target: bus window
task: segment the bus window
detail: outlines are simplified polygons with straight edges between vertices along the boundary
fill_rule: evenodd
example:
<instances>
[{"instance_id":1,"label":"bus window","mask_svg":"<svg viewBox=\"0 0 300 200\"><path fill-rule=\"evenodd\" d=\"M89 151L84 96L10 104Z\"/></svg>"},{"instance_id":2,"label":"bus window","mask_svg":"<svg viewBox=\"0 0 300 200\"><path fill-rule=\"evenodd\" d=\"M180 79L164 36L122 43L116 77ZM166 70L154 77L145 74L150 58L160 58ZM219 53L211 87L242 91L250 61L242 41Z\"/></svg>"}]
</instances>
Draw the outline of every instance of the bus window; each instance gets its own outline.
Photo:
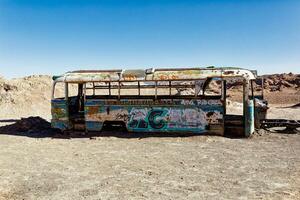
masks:
<instances>
[{"instance_id":1,"label":"bus window","mask_svg":"<svg viewBox=\"0 0 300 200\"><path fill-rule=\"evenodd\" d=\"M155 96L155 82L153 81L148 81L146 82L140 82L140 95L145 96Z\"/></svg>"},{"instance_id":2,"label":"bus window","mask_svg":"<svg viewBox=\"0 0 300 200\"><path fill-rule=\"evenodd\" d=\"M200 96L204 95L203 87L206 80L196 80L195 83L195 93L198 95L196 96Z\"/></svg>"},{"instance_id":3,"label":"bus window","mask_svg":"<svg viewBox=\"0 0 300 200\"><path fill-rule=\"evenodd\" d=\"M89 83L85 83L85 89L86 87L85 91L85 95L87 96L90 96L94 95L94 86L92 82L87 82Z\"/></svg>"},{"instance_id":4,"label":"bus window","mask_svg":"<svg viewBox=\"0 0 300 200\"><path fill-rule=\"evenodd\" d=\"M63 82L57 82L54 87L53 92L52 98L53 97L55 99L61 99L65 98L65 83Z\"/></svg>"},{"instance_id":5,"label":"bus window","mask_svg":"<svg viewBox=\"0 0 300 200\"><path fill-rule=\"evenodd\" d=\"M74 97L78 96L78 83L68 83L68 97Z\"/></svg>"},{"instance_id":6,"label":"bus window","mask_svg":"<svg viewBox=\"0 0 300 200\"><path fill-rule=\"evenodd\" d=\"M222 94L222 81L218 79L207 79L207 81L204 85L203 87L206 87L202 89L204 89L204 95L207 96L221 96Z\"/></svg>"},{"instance_id":7,"label":"bus window","mask_svg":"<svg viewBox=\"0 0 300 200\"><path fill-rule=\"evenodd\" d=\"M135 96L139 95L138 82L121 82L120 85L120 95L130 96L135 95Z\"/></svg>"},{"instance_id":8,"label":"bus window","mask_svg":"<svg viewBox=\"0 0 300 200\"><path fill-rule=\"evenodd\" d=\"M88 82L87 84L86 82L85 88L86 86L86 90L85 92L86 96L98 96L109 95L109 83L105 82Z\"/></svg>"},{"instance_id":9,"label":"bus window","mask_svg":"<svg viewBox=\"0 0 300 200\"><path fill-rule=\"evenodd\" d=\"M119 83L117 82L110 82L109 84L108 82L110 89L110 95L115 96L117 96L119 91L118 89L119 85Z\"/></svg>"},{"instance_id":10,"label":"bus window","mask_svg":"<svg viewBox=\"0 0 300 200\"><path fill-rule=\"evenodd\" d=\"M93 95L99 96L102 95L109 95L109 83L105 82L94 82L93 84L93 88L94 88L92 96Z\"/></svg>"},{"instance_id":11,"label":"bus window","mask_svg":"<svg viewBox=\"0 0 300 200\"><path fill-rule=\"evenodd\" d=\"M195 81L172 81L171 84L171 95L180 96L194 96L195 94Z\"/></svg>"},{"instance_id":12,"label":"bus window","mask_svg":"<svg viewBox=\"0 0 300 200\"><path fill-rule=\"evenodd\" d=\"M158 81L157 84L157 94L158 96L162 95L167 96L165 95L169 95L171 94L170 91L171 87L170 86L170 81Z\"/></svg>"},{"instance_id":13,"label":"bus window","mask_svg":"<svg viewBox=\"0 0 300 200\"><path fill-rule=\"evenodd\" d=\"M226 81L226 91L227 95L226 102L226 114L231 115L243 115L243 79L241 78L227 78Z\"/></svg>"}]
</instances>

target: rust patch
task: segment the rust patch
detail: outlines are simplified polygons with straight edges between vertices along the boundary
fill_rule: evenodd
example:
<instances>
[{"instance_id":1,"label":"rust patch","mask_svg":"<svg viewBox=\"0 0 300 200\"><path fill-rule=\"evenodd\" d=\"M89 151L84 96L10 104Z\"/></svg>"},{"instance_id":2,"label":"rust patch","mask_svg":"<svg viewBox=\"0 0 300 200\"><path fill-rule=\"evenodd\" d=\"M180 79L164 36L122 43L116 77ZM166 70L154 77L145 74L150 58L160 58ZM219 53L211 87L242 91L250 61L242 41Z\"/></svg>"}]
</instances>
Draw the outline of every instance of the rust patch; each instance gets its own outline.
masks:
<instances>
[{"instance_id":1,"label":"rust patch","mask_svg":"<svg viewBox=\"0 0 300 200\"><path fill-rule=\"evenodd\" d=\"M90 107L88 107L88 114L94 114L98 113L98 107L94 106Z\"/></svg>"},{"instance_id":2,"label":"rust patch","mask_svg":"<svg viewBox=\"0 0 300 200\"><path fill-rule=\"evenodd\" d=\"M132 81L133 80L137 80L137 77L135 75L129 74L123 74L123 78L124 80L128 80Z\"/></svg>"},{"instance_id":3,"label":"rust patch","mask_svg":"<svg viewBox=\"0 0 300 200\"><path fill-rule=\"evenodd\" d=\"M209 112L205 115L208 117L210 117L215 113L213 112Z\"/></svg>"},{"instance_id":4,"label":"rust patch","mask_svg":"<svg viewBox=\"0 0 300 200\"><path fill-rule=\"evenodd\" d=\"M224 71L224 75L230 75L234 74L234 71Z\"/></svg>"},{"instance_id":5,"label":"rust patch","mask_svg":"<svg viewBox=\"0 0 300 200\"><path fill-rule=\"evenodd\" d=\"M160 74L159 79L163 80L167 80L168 78L168 76L166 75L161 75Z\"/></svg>"},{"instance_id":6,"label":"rust patch","mask_svg":"<svg viewBox=\"0 0 300 200\"><path fill-rule=\"evenodd\" d=\"M62 108L52 108L52 111L54 118L61 118L66 116L66 113L64 109Z\"/></svg>"}]
</instances>

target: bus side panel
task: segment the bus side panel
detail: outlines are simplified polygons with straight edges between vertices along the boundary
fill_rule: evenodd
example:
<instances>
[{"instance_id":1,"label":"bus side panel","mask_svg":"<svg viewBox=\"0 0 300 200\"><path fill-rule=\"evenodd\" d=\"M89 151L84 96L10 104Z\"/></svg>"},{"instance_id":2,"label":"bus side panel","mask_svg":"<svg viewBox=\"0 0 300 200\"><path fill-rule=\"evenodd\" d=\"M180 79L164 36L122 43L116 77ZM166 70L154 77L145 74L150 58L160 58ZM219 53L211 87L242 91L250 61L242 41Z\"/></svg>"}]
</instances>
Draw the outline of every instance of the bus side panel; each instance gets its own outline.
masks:
<instances>
[{"instance_id":1,"label":"bus side panel","mask_svg":"<svg viewBox=\"0 0 300 200\"><path fill-rule=\"evenodd\" d=\"M224 109L221 100L173 100L172 103L168 100L154 104L141 100L121 100L121 103L114 100L87 100L85 109L86 111L85 115L87 130L96 131L100 131L104 122L107 121L124 121L128 131L133 132L185 132L200 133L209 132L222 135L224 131L223 124L224 123L223 116Z\"/></svg>"},{"instance_id":2,"label":"bus side panel","mask_svg":"<svg viewBox=\"0 0 300 200\"><path fill-rule=\"evenodd\" d=\"M202 119L207 125L205 132L218 135L224 135L224 108L222 103L222 105L218 104L211 104L206 105L202 105L198 106L205 114L203 119Z\"/></svg>"},{"instance_id":3,"label":"bus side panel","mask_svg":"<svg viewBox=\"0 0 300 200\"><path fill-rule=\"evenodd\" d=\"M174 105L170 105L166 104L162 105L144 106L140 106L128 107L128 118L127 127L128 131L139 132L178 132L201 133L213 133L223 135L223 112L224 110L221 101L215 100L209 102L205 101L173 100Z\"/></svg>"},{"instance_id":4,"label":"bus side panel","mask_svg":"<svg viewBox=\"0 0 300 200\"><path fill-rule=\"evenodd\" d=\"M68 104L66 100L64 99L55 99L51 100L51 111L52 117L51 124L52 128L57 128L61 130L67 130L69 127L68 107Z\"/></svg>"},{"instance_id":5,"label":"bus side panel","mask_svg":"<svg viewBox=\"0 0 300 200\"><path fill-rule=\"evenodd\" d=\"M85 114L85 120L86 130L89 131L101 131L103 124L103 119L100 114L101 113L102 113L103 106L103 102L102 101L94 100L87 100L85 103L85 108L84 106Z\"/></svg>"}]
</instances>

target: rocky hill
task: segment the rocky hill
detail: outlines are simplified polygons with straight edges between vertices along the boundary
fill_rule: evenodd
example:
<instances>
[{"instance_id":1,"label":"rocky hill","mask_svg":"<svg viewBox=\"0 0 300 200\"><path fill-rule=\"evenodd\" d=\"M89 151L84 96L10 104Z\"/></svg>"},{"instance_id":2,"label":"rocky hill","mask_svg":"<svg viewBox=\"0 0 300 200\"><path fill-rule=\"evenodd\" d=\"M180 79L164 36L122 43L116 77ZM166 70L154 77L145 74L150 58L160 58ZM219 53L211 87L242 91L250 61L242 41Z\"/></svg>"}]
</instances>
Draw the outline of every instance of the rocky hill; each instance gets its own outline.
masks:
<instances>
[{"instance_id":1,"label":"rocky hill","mask_svg":"<svg viewBox=\"0 0 300 200\"><path fill-rule=\"evenodd\" d=\"M50 106L51 92L52 80L50 76L42 75L34 75L26 77L7 80L2 77L0 80L0 118L9 119L13 119L17 116L23 117L32 116L40 116L44 118L49 119L50 113Z\"/></svg>"},{"instance_id":2,"label":"rocky hill","mask_svg":"<svg viewBox=\"0 0 300 200\"><path fill-rule=\"evenodd\" d=\"M287 73L289 74L283 73L285 74L279 74L265 75L263 76L264 80L264 88L270 91L281 91L285 89L286 88L296 89L300 89L300 74Z\"/></svg>"}]
</instances>

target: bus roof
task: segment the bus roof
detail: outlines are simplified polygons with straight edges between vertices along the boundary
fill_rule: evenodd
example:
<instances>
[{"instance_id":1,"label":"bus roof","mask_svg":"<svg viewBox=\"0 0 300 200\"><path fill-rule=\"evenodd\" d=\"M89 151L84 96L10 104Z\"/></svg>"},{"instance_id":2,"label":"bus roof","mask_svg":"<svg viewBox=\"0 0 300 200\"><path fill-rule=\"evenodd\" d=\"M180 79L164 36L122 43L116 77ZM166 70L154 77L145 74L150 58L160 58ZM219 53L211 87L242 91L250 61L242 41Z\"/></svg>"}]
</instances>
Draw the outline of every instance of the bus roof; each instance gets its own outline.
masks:
<instances>
[{"instance_id":1,"label":"bus roof","mask_svg":"<svg viewBox=\"0 0 300 200\"><path fill-rule=\"evenodd\" d=\"M56 82L93 82L128 81L177 81L193 80L211 78L228 78L241 77L246 79L251 80L256 78L256 71L251 71L246 69L230 67L214 68L216 67L209 67L205 68L164 68L156 69L152 68L148 69L143 69L113 70L86 70L74 71L68 72L60 76L53 76L53 80Z\"/></svg>"}]
</instances>

